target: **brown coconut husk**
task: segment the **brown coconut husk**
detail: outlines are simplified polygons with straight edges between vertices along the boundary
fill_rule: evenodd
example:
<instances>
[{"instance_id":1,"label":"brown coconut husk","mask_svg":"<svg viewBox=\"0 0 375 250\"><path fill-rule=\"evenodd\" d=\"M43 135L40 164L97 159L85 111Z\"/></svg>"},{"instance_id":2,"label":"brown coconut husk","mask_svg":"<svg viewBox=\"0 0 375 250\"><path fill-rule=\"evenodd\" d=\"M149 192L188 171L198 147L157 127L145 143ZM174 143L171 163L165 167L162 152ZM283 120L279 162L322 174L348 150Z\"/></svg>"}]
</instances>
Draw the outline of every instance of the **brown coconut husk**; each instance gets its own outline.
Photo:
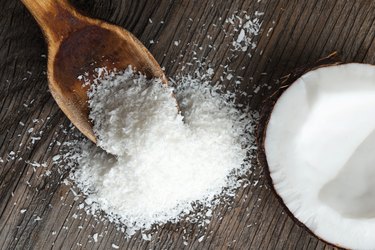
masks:
<instances>
[{"instance_id":1,"label":"brown coconut husk","mask_svg":"<svg viewBox=\"0 0 375 250\"><path fill-rule=\"evenodd\" d=\"M298 79L303 75L311 71L319 68L333 66L337 65L342 64L337 54L337 52L333 52L327 56L318 60L317 62L300 67L295 70L289 74L285 76L280 79L281 87L274 93L263 102L263 106L260 115L260 119L257 130L257 143L258 147L257 160L260 165L264 170L266 174L267 180L272 190L275 194L280 203L285 209L287 213L296 223L307 230L311 234L317 238L330 245L334 247L343 249L337 244L325 241L325 240L317 236L305 225L297 219L285 204L283 200L274 187L274 184L270 174L265 152L264 144L266 136L266 131L269 120L274 107L277 101L284 92L290 86Z\"/></svg>"}]
</instances>

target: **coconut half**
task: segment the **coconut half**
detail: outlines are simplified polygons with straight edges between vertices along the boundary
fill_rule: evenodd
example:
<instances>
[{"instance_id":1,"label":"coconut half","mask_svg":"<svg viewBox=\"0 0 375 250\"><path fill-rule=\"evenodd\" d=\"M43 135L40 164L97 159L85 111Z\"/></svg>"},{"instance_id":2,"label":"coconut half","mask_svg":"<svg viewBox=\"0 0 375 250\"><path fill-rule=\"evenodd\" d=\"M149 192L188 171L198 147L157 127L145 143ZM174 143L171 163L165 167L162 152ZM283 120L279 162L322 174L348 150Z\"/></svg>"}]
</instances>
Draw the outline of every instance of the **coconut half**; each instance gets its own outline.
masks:
<instances>
[{"instance_id":1,"label":"coconut half","mask_svg":"<svg viewBox=\"0 0 375 250\"><path fill-rule=\"evenodd\" d=\"M291 84L278 99L273 108L263 133L262 148L268 168L275 190L291 213L318 237L337 246L354 249L375 249L375 66L351 63L324 67L307 72Z\"/></svg>"}]
</instances>

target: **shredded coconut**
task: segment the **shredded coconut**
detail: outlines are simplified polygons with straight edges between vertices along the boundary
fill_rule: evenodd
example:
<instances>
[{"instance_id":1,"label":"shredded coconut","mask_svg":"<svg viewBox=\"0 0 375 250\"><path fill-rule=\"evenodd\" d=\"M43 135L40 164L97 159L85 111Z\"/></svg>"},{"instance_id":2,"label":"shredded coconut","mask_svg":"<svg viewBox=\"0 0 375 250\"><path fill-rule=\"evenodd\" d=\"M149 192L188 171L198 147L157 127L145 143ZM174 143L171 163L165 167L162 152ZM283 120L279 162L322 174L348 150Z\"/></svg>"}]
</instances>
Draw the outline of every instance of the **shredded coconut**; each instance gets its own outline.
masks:
<instances>
[{"instance_id":1,"label":"shredded coconut","mask_svg":"<svg viewBox=\"0 0 375 250\"><path fill-rule=\"evenodd\" d=\"M238 34L234 38L232 45L234 51L239 51L244 52L255 49L257 44L254 39L260 32L261 27L262 23L260 20L260 15L261 17L265 13L256 11L253 18L250 14L249 16L246 11L241 11L243 12L235 13L230 17L225 20L225 22L234 27L235 30ZM251 56L250 52L248 55Z\"/></svg>"},{"instance_id":2,"label":"shredded coconut","mask_svg":"<svg viewBox=\"0 0 375 250\"><path fill-rule=\"evenodd\" d=\"M147 80L144 76L136 74L130 69L120 73L107 73L99 84L93 84L90 91L90 117L94 122L94 131L98 138L98 147L87 141L78 142L79 147L76 153L71 153L69 157L76 162L77 166L71 177L86 196L86 210L90 213L95 214L103 210L109 220L126 226L126 234L131 237L139 228L143 231L151 229L154 224L162 224L169 221L176 222L183 216L193 212L197 204L209 207L223 195L233 196L235 190L240 184L238 177L244 174L250 167L247 155L252 144L252 133L251 119L247 113L239 111L234 104L234 94L221 94L219 86L213 87L206 82L190 77L182 77L173 83L175 88L163 85L159 79ZM209 209L204 217L206 223L213 212ZM149 239L149 235L142 237Z\"/></svg>"},{"instance_id":3,"label":"shredded coconut","mask_svg":"<svg viewBox=\"0 0 375 250\"><path fill-rule=\"evenodd\" d=\"M98 233L96 233L92 236L94 241L94 242L98 242Z\"/></svg>"}]
</instances>

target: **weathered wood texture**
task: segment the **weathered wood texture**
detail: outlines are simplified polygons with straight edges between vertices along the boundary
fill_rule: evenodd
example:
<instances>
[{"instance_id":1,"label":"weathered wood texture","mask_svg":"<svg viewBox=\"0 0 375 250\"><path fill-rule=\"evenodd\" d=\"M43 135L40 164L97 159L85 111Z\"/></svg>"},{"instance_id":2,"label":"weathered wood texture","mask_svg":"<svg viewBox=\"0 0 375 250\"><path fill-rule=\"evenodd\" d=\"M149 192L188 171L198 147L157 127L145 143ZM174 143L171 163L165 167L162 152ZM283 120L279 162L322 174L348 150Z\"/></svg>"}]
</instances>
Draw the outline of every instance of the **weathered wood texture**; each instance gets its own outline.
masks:
<instances>
[{"instance_id":1,"label":"weathered wood texture","mask_svg":"<svg viewBox=\"0 0 375 250\"><path fill-rule=\"evenodd\" d=\"M332 249L328 245L312 236L289 217L269 187L261 169L255 165L254 172L249 178L252 184L240 190L233 204L216 209L212 221L206 230L206 236L201 242L197 241L205 230L184 222L178 225L168 224L159 229L151 242L141 240L141 235L137 234L130 240L124 239L124 235L108 222L97 223L93 218L77 208L82 199L76 200L69 187L60 183L61 178L68 175L68 170L60 170L51 165L52 159L71 130L67 119L57 106L48 91L46 76L46 47L41 33L31 16L18 0L0 0L0 156L3 160L0 164L0 249L111 249L113 243L123 249L284 249ZM217 80L224 70L222 65L229 65L233 74L244 78L239 87L252 95L240 100L258 111L265 97L278 87L277 79L297 67L316 60L336 50L345 62L358 62L375 63L375 1L369 0L191 0L95 0L91 1L77 0L73 3L81 10L91 16L103 19L122 26L134 33L150 50L169 76L179 73L192 71L195 66L182 67L197 60L211 62ZM226 36L224 30L231 34L239 34L224 21L236 11L246 10L251 16L256 10L266 13L260 17L263 23L261 35L254 37L258 44L251 58L244 53L232 53L230 45L234 35ZM28 162L46 162L46 166L33 168ZM102 233L95 244L92 237L94 233ZM258 93L253 92L258 86L262 87ZM263 87L268 83L272 88ZM180 41L176 47L174 41Z\"/></svg>"}]
</instances>

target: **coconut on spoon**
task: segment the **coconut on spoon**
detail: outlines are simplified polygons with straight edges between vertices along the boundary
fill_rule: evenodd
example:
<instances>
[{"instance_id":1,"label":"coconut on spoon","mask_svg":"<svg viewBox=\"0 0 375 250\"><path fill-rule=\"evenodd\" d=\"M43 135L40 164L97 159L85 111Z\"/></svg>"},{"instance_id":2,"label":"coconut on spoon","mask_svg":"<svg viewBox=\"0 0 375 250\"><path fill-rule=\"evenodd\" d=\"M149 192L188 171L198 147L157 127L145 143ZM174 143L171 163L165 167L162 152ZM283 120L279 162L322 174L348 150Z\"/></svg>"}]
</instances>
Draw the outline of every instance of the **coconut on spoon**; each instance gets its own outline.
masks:
<instances>
[{"instance_id":1,"label":"coconut on spoon","mask_svg":"<svg viewBox=\"0 0 375 250\"><path fill-rule=\"evenodd\" d=\"M319 238L336 246L353 249L375 249L375 158L374 154L375 140L375 66L355 63L338 65L331 56L310 67L297 70L295 74L289 75L283 83L284 87L266 103L259 133L259 161L269 172L275 191L293 216Z\"/></svg>"},{"instance_id":2,"label":"coconut on spoon","mask_svg":"<svg viewBox=\"0 0 375 250\"><path fill-rule=\"evenodd\" d=\"M86 72L90 73L99 68L123 70L130 65L137 71L151 78L159 78L166 82L165 76L161 68L152 55L139 40L126 30L117 26L81 15L65 0L45 0L41 1L29 0L22 0L23 4L27 7L40 26L48 43L48 70L49 88L54 98L59 106L71 121L87 138L96 143L97 139L93 131L92 124L89 119L89 112L87 92L90 86L83 86L78 77Z\"/></svg>"}]
</instances>

